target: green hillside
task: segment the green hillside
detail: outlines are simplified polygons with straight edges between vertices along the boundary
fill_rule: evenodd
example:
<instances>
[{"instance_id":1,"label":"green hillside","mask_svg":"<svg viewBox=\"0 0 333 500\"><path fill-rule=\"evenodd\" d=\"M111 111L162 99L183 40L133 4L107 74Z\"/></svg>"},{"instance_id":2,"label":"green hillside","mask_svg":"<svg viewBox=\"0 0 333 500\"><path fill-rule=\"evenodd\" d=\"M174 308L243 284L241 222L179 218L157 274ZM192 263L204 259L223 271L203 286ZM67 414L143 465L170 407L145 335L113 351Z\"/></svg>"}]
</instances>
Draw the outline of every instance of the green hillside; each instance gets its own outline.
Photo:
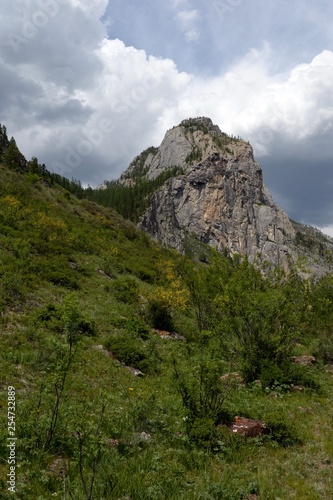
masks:
<instances>
[{"instance_id":1,"label":"green hillside","mask_svg":"<svg viewBox=\"0 0 333 500\"><path fill-rule=\"evenodd\" d=\"M191 259L161 248L113 210L74 196L76 182L57 177L29 162L16 168L15 155L0 166L0 214L1 408L1 449L0 482L3 499L174 499L331 499L333 494L333 438L332 434L333 358L333 280L331 275L316 283L301 281L295 272L286 277L281 270L266 269L266 278L245 260L218 255L203 245L191 248ZM230 432L227 427L238 416L264 420L267 432L255 438L244 438ZM318 361L311 367L294 364L290 358L299 355L315 355ZM15 492L8 491L10 478L15 476ZM9 436L18 438L10 449ZM237 372L239 376L220 377L230 372Z\"/></svg>"}]
</instances>

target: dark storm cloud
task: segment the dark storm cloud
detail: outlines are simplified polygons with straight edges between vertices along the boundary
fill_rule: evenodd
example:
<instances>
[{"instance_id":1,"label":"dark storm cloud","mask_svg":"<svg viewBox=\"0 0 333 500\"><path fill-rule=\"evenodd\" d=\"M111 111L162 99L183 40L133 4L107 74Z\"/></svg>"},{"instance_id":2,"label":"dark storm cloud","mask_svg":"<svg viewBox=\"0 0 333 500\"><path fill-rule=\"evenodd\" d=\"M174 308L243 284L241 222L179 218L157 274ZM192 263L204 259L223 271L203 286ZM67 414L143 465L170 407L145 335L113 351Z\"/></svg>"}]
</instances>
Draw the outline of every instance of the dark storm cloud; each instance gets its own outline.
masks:
<instances>
[{"instance_id":1,"label":"dark storm cloud","mask_svg":"<svg viewBox=\"0 0 333 500\"><path fill-rule=\"evenodd\" d=\"M74 124L79 123L86 120L90 117L93 112L92 108L84 106L82 102L76 99L69 99L63 104L56 106L43 107L43 109L36 113L35 118L39 123L47 124L52 124L55 126L58 124L70 123Z\"/></svg>"},{"instance_id":2,"label":"dark storm cloud","mask_svg":"<svg viewBox=\"0 0 333 500\"><path fill-rule=\"evenodd\" d=\"M278 159L264 159L260 162L263 168L264 180L265 184L271 191L275 200L288 214L294 220L317 226L328 226L332 224L333 206L332 192L333 190L333 164L332 160L314 160L298 159L294 157L284 157L282 153Z\"/></svg>"}]
</instances>

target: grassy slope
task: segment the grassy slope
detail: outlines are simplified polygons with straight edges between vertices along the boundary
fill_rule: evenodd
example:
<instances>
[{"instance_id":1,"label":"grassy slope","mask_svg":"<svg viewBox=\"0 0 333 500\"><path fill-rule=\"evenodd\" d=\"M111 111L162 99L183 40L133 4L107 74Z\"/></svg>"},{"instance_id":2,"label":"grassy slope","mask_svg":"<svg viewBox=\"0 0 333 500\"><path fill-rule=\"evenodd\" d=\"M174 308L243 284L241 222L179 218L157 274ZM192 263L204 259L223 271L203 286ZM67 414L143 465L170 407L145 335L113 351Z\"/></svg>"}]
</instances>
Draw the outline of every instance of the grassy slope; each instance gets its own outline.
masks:
<instances>
[{"instance_id":1,"label":"grassy slope","mask_svg":"<svg viewBox=\"0 0 333 500\"><path fill-rule=\"evenodd\" d=\"M7 498L43 499L54 498L88 499L94 468L96 472L92 498L171 499L241 499L256 491L262 499L332 499L332 468L333 439L331 430L333 385L332 374L321 368L313 369L314 377L321 383L321 390L279 394L254 389L234 388L228 402L230 413L265 419L281 417L296 427L302 444L284 447L273 440L254 439L247 442L226 435L220 451L214 454L190 446L185 433L183 409L173 379L173 358L184 368L191 369L191 353L196 349L193 343L163 340L153 332L135 340L152 368L142 378L137 378L107 352L92 348L98 345L109 345L112 339L128 335L136 326L131 322L135 317L141 326L146 322L142 313L149 296L171 286L165 270L179 258L175 254L159 248L116 213L86 201L79 201L61 188L51 188L38 181L32 181L1 167L0 203L1 207L0 253L1 275L1 406L6 409L6 386L16 387L17 411L17 494ZM91 328L77 344L61 397L55 437L49 447L45 445L56 398L55 388L62 376L69 348L59 314L64 322L68 296L77 301L76 310ZM7 450L7 427L2 412L0 475L2 498L6 498ZM193 311L174 313L178 333L190 338L195 330ZM149 433L151 437L147 442L141 432ZM83 451L80 470L80 443Z\"/></svg>"}]
</instances>

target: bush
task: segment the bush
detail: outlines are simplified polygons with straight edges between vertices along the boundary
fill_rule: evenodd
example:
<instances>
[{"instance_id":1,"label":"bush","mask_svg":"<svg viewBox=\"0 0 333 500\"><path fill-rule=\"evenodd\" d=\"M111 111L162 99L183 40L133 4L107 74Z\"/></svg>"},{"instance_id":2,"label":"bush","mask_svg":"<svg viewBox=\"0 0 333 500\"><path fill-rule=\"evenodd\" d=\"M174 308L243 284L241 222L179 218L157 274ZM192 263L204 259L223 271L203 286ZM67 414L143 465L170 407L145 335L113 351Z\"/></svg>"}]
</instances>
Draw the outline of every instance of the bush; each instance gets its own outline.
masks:
<instances>
[{"instance_id":1,"label":"bush","mask_svg":"<svg viewBox=\"0 0 333 500\"><path fill-rule=\"evenodd\" d=\"M5 305L13 305L23 300L24 294L23 282L22 278L18 275L10 274L4 274L1 278L1 289L0 296L1 302Z\"/></svg>"},{"instance_id":2,"label":"bush","mask_svg":"<svg viewBox=\"0 0 333 500\"><path fill-rule=\"evenodd\" d=\"M35 185L41 180L41 178L38 174L28 172L25 177L28 182Z\"/></svg>"},{"instance_id":3,"label":"bush","mask_svg":"<svg viewBox=\"0 0 333 500\"><path fill-rule=\"evenodd\" d=\"M200 447L210 448L215 446L217 441L217 430L213 420L206 417L203 417L196 419L192 422L187 423L187 433L190 440Z\"/></svg>"},{"instance_id":4,"label":"bush","mask_svg":"<svg viewBox=\"0 0 333 500\"><path fill-rule=\"evenodd\" d=\"M279 444L286 447L302 443L299 437L297 432L297 428L294 422L289 419L281 412L277 410L274 412L269 414L265 417L265 421L267 432L268 437Z\"/></svg>"},{"instance_id":5,"label":"bush","mask_svg":"<svg viewBox=\"0 0 333 500\"><path fill-rule=\"evenodd\" d=\"M225 412L224 405L229 390L222 384L220 379L221 369L221 364L219 360L215 360L211 358L211 354L207 354L205 358L201 358L198 364L194 357L191 361L191 369L185 373L181 373L175 363L175 377L178 391L181 397L183 406L186 416L186 429L189 440L195 443L199 446L216 446L217 440L217 432L216 425L227 418L228 412Z\"/></svg>"},{"instance_id":6,"label":"bush","mask_svg":"<svg viewBox=\"0 0 333 500\"><path fill-rule=\"evenodd\" d=\"M293 385L300 385L314 389L319 389L319 386L313 377L310 370L306 367L294 364L287 360L279 365L267 361L261 366L260 379L263 388L277 389L280 391L287 391L291 389Z\"/></svg>"},{"instance_id":7,"label":"bush","mask_svg":"<svg viewBox=\"0 0 333 500\"><path fill-rule=\"evenodd\" d=\"M148 339L150 335L150 330L144 322L137 318L131 318L129 322L127 324L127 330L143 340L148 340Z\"/></svg>"},{"instance_id":8,"label":"bush","mask_svg":"<svg viewBox=\"0 0 333 500\"><path fill-rule=\"evenodd\" d=\"M50 303L41 309L37 311L37 319L41 322L46 323L46 326L51 330L57 332L62 332L62 327L61 314L60 307L52 303Z\"/></svg>"},{"instance_id":9,"label":"bush","mask_svg":"<svg viewBox=\"0 0 333 500\"><path fill-rule=\"evenodd\" d=\"M129 365L134 367L139 368L140 363L145 359L145 354L139 345L134 340L124 336L125 337L118 337L114 338L106 343L106 347L116 356L118 360L122 362L126 365Z\"/></svg>"},{"instance_id":10,"label":"bush","mask_svg":"<svg viewBox=\"0 0 333 500\"><path fill-rule=\"evenodd\" d=\"M150 299L147 308L146 312L148 320L154 329L155 328L161 330L169 331L173 331L174 327L173 321L170 309L164 302L157 298L155 299Z\"/></svg>"},{"instance_id":11,"label":"bush","mask_svg":"<svg viewBox=\"0 0 333 500\"><path fill-rule=\"evenodd\" d=\"M78 279L75 273L68 265L68 260L62 256L58 256L51 259L41 259L32 266L31 271L39 274L41 278L46 280L55 285L62 286L69 289L74 290L78 289L79 287Z\"/></svg>"},{"instance_id":12,"label":"bush","mask_svg":"<svg viewBox=\"0 0 333 500\"><path fill-rule=\"evenodd\" d=\"M333 364L333 341L332 336L328 335L324 335L319 339L318 346L316 354L325 364Z\"/></svg>"},{"instance_id":13,"label":"bush","mask_svg":"<svg viewBox=\"0 0 333 500\"><path fill-rule=\"evenodd\" d=\"M78 332L82 335L90 337L93 337L97 335L97 330L95 322L91 320L87 320L82 318L78 323Z\"/></svg>"},{"instance_id":14,"label":"bush","mask_svg":"<svg viewBox=\"0 0 333 500\"><path fill-rule=\"evenodd\" d=\"M59 306L52 303L48 303L44 308L40 309L37 313L37 320L46 323L47 329L60 333L64 333L64 310ZM78 336L79 335L91 337L97 335L97 330L95 322L91 320L85 318L79 314L78 314L76 318L75 324Z\"/></svg>"},{"instance_id":15,"label":"bush","mask_svg":"<svg viewBox=\"0 0 333 500\"><path fill-rule=\"evenodd\" d=\"M147 268L141 267L138 270L134 269L133 271L135 275L136 276L142 281L149 283L153 283L155 281L156 277L155 272Z\"/></svg>"},{"instance_id":16,"label":"bush","mask_svg":"<svg viewBox=\"0 0 333 500\"><path fill-rule=\"evenodd\" d=\"M224 285L214 304L216 317L214 329L221 339L221 350L232 360L236 359L244 379L249 383L262 377L268 385L275 381L270 379L269 372L272 367L274 371L273 378L284 379L289 370L288 364L284 361L290 359L293 347L299 338L302 330L306 327L308 314L307 293L305 284L293 273L287 276L277 272L268 278L264 278L258 270L245 259L239 265L235 264L233 273Z\"/></svg>"},{"instance_id":17,"label":"bush","mask_svg":"<svg viewBox=\"0 0 333 500\"><path fill-rule=\"evenodd\" d=\"M154 344L150 343L147 343L144 350L142 341L134 337L131 333L123 331L124 332L119 333L117 337L113 337L107 340L105 344L106 348L114 354L116 358L127 366L131 366L145 373L157 373L159 369L160 358L159 357Z\"/></svg>"},{"instance_id":18,"label":"bush","mask_svg":"<svg viewBox=\"0 0 333 500\"><path fill-rule=\"evenodd\" d=\"M143 361L146 359L146 355L141 347L138 342L127 338L123 336L115 337L106 342L105 346L109 350L116 356L116 358L127 366L132 366L141 370Z\"/></svg>"},{"instance_id":19,"label":"bush","mask_svg":"<svg viewBox=\"0 0 333 500\"><path fill-rule=\"evenodd\" d=\"M48 274L45 276L48 281L55 285L63 286L64 287L68 289L77 290L79 287L78 281L76 277L71 275L71 273L67 271L63 270L50 270Z\"/></svg>"},{"instance_id":20,"label":"bush","mask_svg":"<svg viewBox=\"0 0 333 500\"><path fill-rule=\"evenodd\" d=\"M117 300L129 304L133 304L137 302L139 298L139 288L137 282L132 277L124 276L117 279L112 283L110 287L111 291Z\"/></svg>"}]
</instances>

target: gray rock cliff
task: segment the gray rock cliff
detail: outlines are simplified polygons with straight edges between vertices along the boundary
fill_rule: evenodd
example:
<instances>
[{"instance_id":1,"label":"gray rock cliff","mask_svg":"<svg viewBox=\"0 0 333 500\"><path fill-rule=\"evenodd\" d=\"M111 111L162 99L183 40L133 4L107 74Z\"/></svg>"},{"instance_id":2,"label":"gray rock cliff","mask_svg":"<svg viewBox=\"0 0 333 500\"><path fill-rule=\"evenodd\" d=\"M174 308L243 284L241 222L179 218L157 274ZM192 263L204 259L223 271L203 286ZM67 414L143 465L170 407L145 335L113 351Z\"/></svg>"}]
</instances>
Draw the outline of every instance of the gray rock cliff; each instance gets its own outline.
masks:
<instances>
[{"instance_id":1,"label":"gray rock cliff","mask_svg":"<svg viewBox=\"0 0 333 500\"><path fill-rule=\"evenodd\" d=\"M140 227L165 245L184 253L184 244L187 235L194 235L201 241L221 251L226 248L230 253L246 254L253 261L260 251L264 260L277 264L287 259L288 247L295 235L295 230L285 213L274 204L262 181L261 169L253 158L251 147L244 142L237 144L233 157L227 158L220 153L214 153L205 160L188 169L184 175L169 180L153 194L150 206L140 222Z\"/></svg>"},{"instance_id":2,"label":"gray rock cliff","mask_svg":"<svg viewBox=\"0 0 333 500\"><path fill-rule=\"evenodd\" d=\"M185 253L187 239L191 237L209 245L217 250L247 255L252 262L258 257L265 261L288 268L290 262L296 263L301 254L295 244L297 229L282 209L275 204L263 183L262 170L254 158L251 145L240 138L231 137L225 134L207 117L185 120L167 132L159 148L150 148L133 160L118 182L132 186L139 179L144 179L148 182L174 167L178 167L183 174L169 177L151 196L149 207L143 215L139 223L139 227L166 246L172 247L181 253Z\"/></svg>"}]
</instances>

